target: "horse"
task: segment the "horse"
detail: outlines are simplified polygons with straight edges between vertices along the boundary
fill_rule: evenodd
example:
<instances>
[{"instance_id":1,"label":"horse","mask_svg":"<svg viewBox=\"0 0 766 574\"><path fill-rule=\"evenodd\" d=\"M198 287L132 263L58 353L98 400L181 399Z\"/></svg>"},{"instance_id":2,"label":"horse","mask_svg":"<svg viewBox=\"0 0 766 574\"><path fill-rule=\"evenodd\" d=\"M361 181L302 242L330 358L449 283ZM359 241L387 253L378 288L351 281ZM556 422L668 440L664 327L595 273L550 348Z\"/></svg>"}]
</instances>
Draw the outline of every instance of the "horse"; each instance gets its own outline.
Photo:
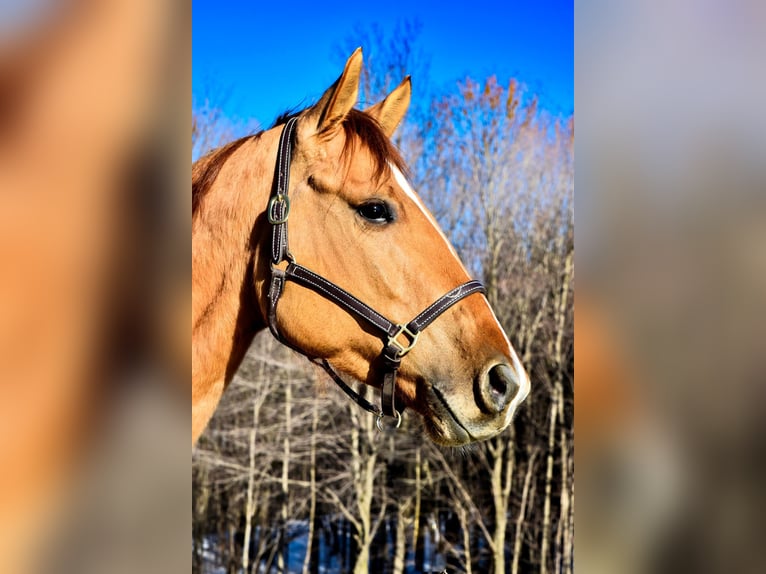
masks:
<instances>
[{"instance_id":1,"label":"horse","mask_svg":"<svg viewBox=\"0 0 766 574\"><path fill-rule=\"evenodd\" d=\"M487 439L505 430L530 390L530 380L489 304L481 284L472 280L451 244L408 182L406 164L390 140L410 104L411 82L409 75L379 103L364 110L356 109L363 58L360 47L348 58L342 73L315 104L299 112L281 116L271 128L226 144L192 165L192 446L202 433L256 333L268 327L277 339L323 367L351 398L378 417L378 428L398 427L405 407L422 416L426 433L437 445L456 446ZM380 408L368 402L345 382L349 378L381 390Z\"/></svg>"}]
</instances>

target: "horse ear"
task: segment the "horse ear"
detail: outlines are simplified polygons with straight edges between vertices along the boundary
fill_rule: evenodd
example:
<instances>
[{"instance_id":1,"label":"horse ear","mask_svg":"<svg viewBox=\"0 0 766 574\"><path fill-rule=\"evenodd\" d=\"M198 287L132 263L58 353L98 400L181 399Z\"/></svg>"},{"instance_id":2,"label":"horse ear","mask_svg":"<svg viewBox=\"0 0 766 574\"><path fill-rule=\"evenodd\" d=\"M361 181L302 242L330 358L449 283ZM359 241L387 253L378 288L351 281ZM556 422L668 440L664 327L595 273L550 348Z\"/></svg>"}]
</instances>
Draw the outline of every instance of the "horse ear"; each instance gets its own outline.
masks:
<instances>
[{"instance_id":1,"label":"horse ear","mask_svg":"<svg viewBox=\"0 0 766 574\"><path fill-rule=\"evenodd\" d=\"M406 113L410 103L411 95L411 80L409 75L383 100L364 111L377 120L386 135L390 138L393 134Z\"/></svg>"},{"instance_id":2,"label":"horse ear","mask_svg":"<svg viewBox=\"0 0 766 574\"><path fill-rule=\"evenodd\" d=\"M343 72L333 85L327 89L311 112L310 117L316 118L316 127L319 132L330 130L343 120L357 102L359 87L359 82L363 60L361 46L353 52L347 61Z\"/></svg>"}]
</instances>

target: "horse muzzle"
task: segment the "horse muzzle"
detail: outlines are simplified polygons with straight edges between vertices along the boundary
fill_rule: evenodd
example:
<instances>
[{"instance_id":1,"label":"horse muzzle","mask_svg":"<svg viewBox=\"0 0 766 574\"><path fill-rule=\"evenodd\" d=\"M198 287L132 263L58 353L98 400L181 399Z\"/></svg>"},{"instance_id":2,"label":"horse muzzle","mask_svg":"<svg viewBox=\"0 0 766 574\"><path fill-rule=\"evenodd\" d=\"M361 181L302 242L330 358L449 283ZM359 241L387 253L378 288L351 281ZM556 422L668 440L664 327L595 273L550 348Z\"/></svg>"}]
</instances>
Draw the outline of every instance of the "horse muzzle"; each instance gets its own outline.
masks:
<instances>
[{"instance_id":1,"label":"horse muzzle","mask_svg":"<svg viewBox=\"0 0 766 574\"><path fill-rule=\"evenodd\" d=\"M519 406L528 395L530 387L528 376L522 368L516 368L508 363L494 361L486 366L473 380L471 385L446 377L438 377L426 385L427 390L425 408L416 408L424 418L426 430L433 441L444 446L458 446L491 438L507 428Z\"/></svg>"}]
</instances>

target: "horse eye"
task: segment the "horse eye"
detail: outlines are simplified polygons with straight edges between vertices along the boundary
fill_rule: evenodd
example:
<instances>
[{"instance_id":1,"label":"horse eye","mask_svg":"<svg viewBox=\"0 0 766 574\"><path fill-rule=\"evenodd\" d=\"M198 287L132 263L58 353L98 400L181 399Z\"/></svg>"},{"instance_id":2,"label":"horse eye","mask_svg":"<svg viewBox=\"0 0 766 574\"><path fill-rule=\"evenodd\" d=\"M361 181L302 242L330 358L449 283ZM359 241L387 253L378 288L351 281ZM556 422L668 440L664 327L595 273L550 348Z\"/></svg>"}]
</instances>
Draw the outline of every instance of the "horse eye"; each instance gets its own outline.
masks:
<instances>
[{"instance_id":1,"label":"horse eye","mask_svg":"<svg viewBox=\"0 0 766 574\"><path fill-rule=\"evenodd\" d=\"M369 221L376 223L386 223L392 221L393 219L391 212L385 202L377 200L367 202L358 207L357 212L364 218Z\"/></svg>"}]
</instances>

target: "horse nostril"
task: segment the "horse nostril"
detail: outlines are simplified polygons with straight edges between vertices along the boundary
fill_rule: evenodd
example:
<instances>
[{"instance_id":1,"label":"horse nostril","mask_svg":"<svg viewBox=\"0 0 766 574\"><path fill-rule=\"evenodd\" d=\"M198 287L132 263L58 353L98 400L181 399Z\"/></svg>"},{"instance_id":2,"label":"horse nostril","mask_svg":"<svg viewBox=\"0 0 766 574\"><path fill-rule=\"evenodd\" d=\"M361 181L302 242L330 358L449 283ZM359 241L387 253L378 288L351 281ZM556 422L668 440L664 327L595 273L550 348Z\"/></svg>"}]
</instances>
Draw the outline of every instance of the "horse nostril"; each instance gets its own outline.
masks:
<instances>
[{"instance_id":1,"label":"horse nostril","mask_svg":"<svg viewBox=\"0 0 766 574\"><path fill-rule=\"evenodd\" d=\"M490 371L489 378L490 391L494 394L498 396L503 396L506 394L508 386L508 380L498 372L497 368L494 368Z\"/></svg>"},{"instance_id":2,"label":"horse nostril","mask_svg":"<svg viewBox=\"0 0 766 574\"><path fill-rule=\"evenodd\" d=\"M480 395L485 408L493 414L501 412L518 392L520 387L518 383L517 378L513 370L507 364L499 364L492 367L489 371L487 376L482 382Z\"/></svg>"}]
</instances>

